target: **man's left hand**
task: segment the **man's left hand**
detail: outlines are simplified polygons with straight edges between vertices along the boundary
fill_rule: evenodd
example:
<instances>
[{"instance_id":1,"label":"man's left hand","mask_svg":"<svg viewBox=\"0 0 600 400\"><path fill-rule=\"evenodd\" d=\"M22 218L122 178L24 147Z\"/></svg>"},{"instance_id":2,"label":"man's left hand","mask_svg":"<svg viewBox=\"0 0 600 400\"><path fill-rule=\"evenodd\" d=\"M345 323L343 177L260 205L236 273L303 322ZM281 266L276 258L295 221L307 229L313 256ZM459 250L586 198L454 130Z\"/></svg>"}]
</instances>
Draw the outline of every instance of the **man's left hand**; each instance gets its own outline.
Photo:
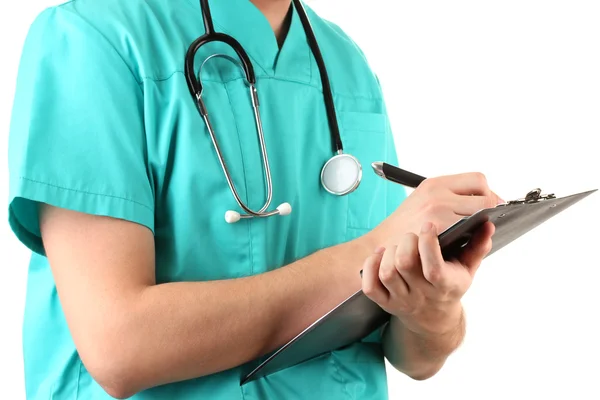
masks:
<instances>
[{"instance_id":1,"label":"man's left hand","mask_svg":"<svg viewBox=\"0 0 600 400\"><path fill-rule=\"evenodd\" d=\"M465 247L458 258L450 261L443 259L435 227L430 223L426 223L418 236L412 233L405 234L396 245L380 249L366 260L363 269L362 289L365 294L387 312L401 321L405 327L415 333L425 335L440 335L450 332L458 326L462 317L461 299L469 288L476 272L484 257L488 254L492 247L491 239L494 232L494 225L489 222L482 226Z\"/></svg>"}]
</instances>

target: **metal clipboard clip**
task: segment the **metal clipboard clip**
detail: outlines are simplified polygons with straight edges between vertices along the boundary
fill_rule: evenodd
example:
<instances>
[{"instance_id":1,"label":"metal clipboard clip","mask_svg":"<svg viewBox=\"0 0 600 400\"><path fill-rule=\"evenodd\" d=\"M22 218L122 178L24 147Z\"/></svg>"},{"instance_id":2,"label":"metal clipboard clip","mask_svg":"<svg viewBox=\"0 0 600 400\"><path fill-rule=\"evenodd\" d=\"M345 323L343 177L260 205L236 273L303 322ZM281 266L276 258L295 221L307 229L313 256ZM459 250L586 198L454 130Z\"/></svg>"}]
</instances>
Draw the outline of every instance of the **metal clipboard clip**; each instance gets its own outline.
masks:
<instances>
[{"instance_id":1,"label":"metal clipboard clip","mask_svg":"<svg viewBox=\"0 0 600 400\"><path fill-rule=\"evenodd\" d=\"M527 193L525 197L520 199L508 201L509 202L499 205L502 206L512 205L519 204L529 204L536 203L547 200L556 199L556 196L553 194L542 194L541 188L536 188Z\"/></svg>"}]
</instances>

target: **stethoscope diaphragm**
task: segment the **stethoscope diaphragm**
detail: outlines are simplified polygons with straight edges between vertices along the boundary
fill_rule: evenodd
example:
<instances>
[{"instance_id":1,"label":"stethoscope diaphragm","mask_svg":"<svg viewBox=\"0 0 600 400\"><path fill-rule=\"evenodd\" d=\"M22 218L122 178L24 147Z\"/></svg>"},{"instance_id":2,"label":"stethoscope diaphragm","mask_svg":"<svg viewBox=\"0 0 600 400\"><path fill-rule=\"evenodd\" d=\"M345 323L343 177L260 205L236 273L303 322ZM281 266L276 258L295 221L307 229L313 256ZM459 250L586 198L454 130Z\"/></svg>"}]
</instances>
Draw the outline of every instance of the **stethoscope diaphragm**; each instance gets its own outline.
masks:
<instances>
[{"instance_id":1,"label":"stethoscope diaphragm","mask_svg":"<svg viewBox=\"0 0 600 400\"><path fill-rule=\"evenodd\" d=\"M336 195L345 195L354 191L360 184L362 177L362 168L360 163L353 155L341 153L334 156L326 162L321 171L321 182L323 187L330 193Z\"/></svg>"}]
</instances>

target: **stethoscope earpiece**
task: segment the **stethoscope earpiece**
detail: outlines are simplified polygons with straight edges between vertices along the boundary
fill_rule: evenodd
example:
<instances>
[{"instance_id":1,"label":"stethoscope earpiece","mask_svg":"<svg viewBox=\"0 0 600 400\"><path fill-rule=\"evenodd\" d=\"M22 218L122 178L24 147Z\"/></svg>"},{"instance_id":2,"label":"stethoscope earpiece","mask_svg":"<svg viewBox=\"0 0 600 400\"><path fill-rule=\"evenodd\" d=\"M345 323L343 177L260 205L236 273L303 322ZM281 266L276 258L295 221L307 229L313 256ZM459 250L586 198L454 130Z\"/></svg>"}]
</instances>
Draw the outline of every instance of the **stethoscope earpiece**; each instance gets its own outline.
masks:
<instances>
[{"instance_id":1,"label":"stethoscope earpiece","mask_svg":"<svg viewBox=\"0 0 600 400\"><path fill-rule=\"evenodd\" d=\"M291 214L292 210L292 208L290 204L286 202L284 203L283 203L277 207L277 211L279 211L279 215L284 216Z\"/></svg>"},{"instance_id":2,"label":"stethoscope earpiece","mask_svg":"<svg viewBox=\"0 0 600 400\"><path fill-rule=\"evenodd\" d=\"M241 217L240 213L235 211L230 210L225 213L225 221L230 224L238 222L241 218Z\"/></svg>"}]
</instances>

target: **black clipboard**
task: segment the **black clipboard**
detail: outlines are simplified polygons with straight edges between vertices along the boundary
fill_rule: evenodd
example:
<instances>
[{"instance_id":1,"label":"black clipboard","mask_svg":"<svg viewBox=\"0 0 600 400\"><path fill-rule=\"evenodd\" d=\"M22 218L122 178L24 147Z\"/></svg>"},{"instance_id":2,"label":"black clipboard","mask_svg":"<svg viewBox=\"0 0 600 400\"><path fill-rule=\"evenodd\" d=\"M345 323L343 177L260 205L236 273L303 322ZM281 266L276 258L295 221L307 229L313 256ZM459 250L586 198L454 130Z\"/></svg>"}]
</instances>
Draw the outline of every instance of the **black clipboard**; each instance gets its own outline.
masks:
<instances>
[{"instance_id":1,"label":"black clipboard","mask_svg":"<svg viewBox=\"0 0 600 400\"><path fill-rule=\"evenodd\" d=\"M327 353L344 347L363 339L388 322L390 316L359 290L320 318L291 340L260 362L242 378L241 385ZM523 198L505 203L492 208L483 209L469 217L463 218L439 235L440 246L445 259L455 257L469 241L473 233L487 221L494 223L496 229L493 238L493 246L487 257L556 215L593 193L596 189L559 198L552 194L546 195L542 194L540 189L534 189Z\"/></svg>"}]
</instances>

